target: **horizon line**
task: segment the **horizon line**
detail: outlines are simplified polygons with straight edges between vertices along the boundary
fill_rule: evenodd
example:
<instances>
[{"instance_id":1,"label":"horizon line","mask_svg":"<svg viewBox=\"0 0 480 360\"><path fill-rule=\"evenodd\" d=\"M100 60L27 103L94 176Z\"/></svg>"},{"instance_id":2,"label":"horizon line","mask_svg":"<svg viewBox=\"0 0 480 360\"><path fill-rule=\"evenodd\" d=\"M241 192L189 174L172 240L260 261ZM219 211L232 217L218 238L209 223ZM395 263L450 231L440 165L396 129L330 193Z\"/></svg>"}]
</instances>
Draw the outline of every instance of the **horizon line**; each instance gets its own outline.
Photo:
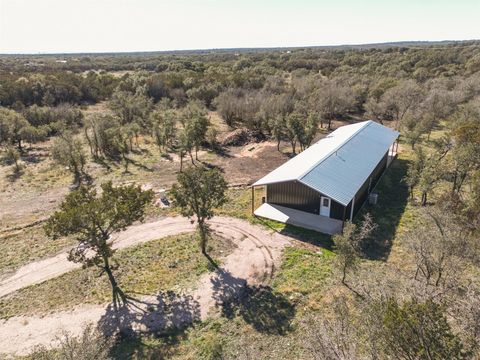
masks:
<instances>
[{"instance_id":1,"label":"horizon line","mask_svg":"<svg viewBox=\"0 0 480 360\"><path fill-rule=\"evenodd\" d=\"M319 49L323 48L327 49L331 48L352 47L397 46L401 46L401 44L411 45L420 44L430 45L450 43L463 43L480 41L480 38L476 39L468 39L454 40L450 39L438 40L405 40L369 43L353 43L326 45L284 46L247 47L206 48L177 49L159 50L147 50L103 51L91 51L53 52L40 52L32 53L28 52L8 53L0 53L0 56L41 56L64 55L96 55L125 54L176 53L207 52L217 52L221 51L225 52L238 50L238 51L261 50L278 50L301 49Z\"/></svg>"}]
</instances>

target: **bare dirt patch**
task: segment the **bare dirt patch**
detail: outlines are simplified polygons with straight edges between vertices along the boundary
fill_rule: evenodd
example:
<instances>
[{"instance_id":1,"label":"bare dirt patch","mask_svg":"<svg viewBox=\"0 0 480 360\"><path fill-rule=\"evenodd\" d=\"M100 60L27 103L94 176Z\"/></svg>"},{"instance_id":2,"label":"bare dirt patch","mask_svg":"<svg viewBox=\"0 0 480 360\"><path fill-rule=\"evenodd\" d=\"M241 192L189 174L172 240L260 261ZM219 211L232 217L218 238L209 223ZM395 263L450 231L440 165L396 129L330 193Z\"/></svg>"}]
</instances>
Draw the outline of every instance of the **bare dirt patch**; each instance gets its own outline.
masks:
<instances>
[{"instance_id":1,"label":"bare dirt patch","mask_svg":"<svg viewBox=\"0 0 480 360\"><path fill-rule=\"evenodd\" d=\"M107 102L103 101L104 102L100 102L93 105L88 105L83 111L85 116L96 115L102 115L111 114L111 110L107 107Z\"/></svg>"},{"instance_id":2,"label":"bare dirt patch","mask_svg":"<svg viewBox=\"0 0 480 360\"><path fill-rule=\"evenodd\" d=\"M276 142L270 141L264 141L264 142L249 144L246 145L240 150L241 151L233 156L238 157L243 157L258 158L264 151L266 152L273 151L277 151L277 146Z\"/></svg>"}]
</instances>

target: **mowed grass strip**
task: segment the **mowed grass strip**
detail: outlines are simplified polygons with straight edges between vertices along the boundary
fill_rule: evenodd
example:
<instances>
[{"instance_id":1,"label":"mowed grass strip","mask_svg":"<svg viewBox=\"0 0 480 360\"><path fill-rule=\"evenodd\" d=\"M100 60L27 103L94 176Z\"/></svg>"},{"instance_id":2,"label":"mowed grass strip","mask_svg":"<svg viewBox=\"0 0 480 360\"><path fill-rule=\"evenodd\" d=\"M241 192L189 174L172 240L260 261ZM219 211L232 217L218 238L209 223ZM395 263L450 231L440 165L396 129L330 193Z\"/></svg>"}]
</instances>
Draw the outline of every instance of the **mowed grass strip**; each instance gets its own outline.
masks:
<instances>
[{"instance_id":1,"label":"mowed grass strip","mask_svg":"<svg viewBox=\"0 0 480 360\"><path fill-rule=\"evenodd\" d=\"M335 257L334 253L326 249L322 249L316 252L310 250L294 247L289 247L285 249L283 261L280 270L276 276L273 285L274 289L294 302L300 302L314 309L321 301L328 281L332 276L333 261Z\"/></svg>"},{"instance_id":2,"label":"mowed grass strip","mask_svg":"<svg viewBox=\"0 0 480 360\"><path fill-rule=\"evenodd\" d=\"M251 188L247 187L246 188L228 189L227 194L227 203L217 210L217 214L224 216L229 216L244 219L252 219L251 208ZM255 189L255 209L261 205L262 196L264 196L264 189L260 187Z\"/></svg>"},{"instance_id":3,"label":"mowed grass strip","mask_svg":"<svg viewBox=\"0 0 480 360\"><path fill-rule=\"evenodd\" d=\"M116 252L113 263L120 265L114 273L119 284L126 293L134 297L145 295L150 295L162 290L178 290L194 283L200 275L208 271L212 268L207 258L201 254L195 232L163 238ZM94 267L72 271L43 283L22 289L6 297L0 299L0 318L8 318L13 316L41 314L68 309L81 304L99 304L111 301L111 288L107 276ZM209 252L214 258L228 253L233 247L229 240L214 235L209 243Z\"/></svg>"}]
</instances>

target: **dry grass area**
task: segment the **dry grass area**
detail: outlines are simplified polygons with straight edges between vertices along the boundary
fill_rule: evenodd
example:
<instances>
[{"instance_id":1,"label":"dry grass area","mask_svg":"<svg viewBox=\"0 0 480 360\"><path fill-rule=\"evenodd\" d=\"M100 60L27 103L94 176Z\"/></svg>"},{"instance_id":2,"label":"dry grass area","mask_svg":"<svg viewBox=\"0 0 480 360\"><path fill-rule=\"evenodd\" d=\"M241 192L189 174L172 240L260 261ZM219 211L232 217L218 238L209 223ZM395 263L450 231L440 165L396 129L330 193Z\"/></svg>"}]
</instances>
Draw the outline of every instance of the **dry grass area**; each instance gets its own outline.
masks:
<instances>
[{"instance_id":1,"label":"dry grass area","mask_svg":"<svg viewBox=\"0 0 480 360\"><path fill-rule=\"evenodd\" d=\"M26 225L45 216L48 211L56 207L57 205L68 191L71 184L71 177L67 170L54 164L50 158L48 149L51 145L50 141L36 145L23 156L21 162L23 170L18 174L14 174L13 166L0 166L0 230L4 230L9 227L22 224Z\"/></svg>"},{"instance_id":2,"label":"dry grass area","mask_svg":"<svg viewBox=\"0 0 480 360\"><path fill-rule=\"evenodd\" d=\"M75 241L69 238L61 238L54 240L47 238L41 224L4 234L0 234L0 251L2 255L0 258L0 278L13 271L21 266L40 259L54 255L63 251L68 247L72 245Z\"/></svg>"}]
</instances>

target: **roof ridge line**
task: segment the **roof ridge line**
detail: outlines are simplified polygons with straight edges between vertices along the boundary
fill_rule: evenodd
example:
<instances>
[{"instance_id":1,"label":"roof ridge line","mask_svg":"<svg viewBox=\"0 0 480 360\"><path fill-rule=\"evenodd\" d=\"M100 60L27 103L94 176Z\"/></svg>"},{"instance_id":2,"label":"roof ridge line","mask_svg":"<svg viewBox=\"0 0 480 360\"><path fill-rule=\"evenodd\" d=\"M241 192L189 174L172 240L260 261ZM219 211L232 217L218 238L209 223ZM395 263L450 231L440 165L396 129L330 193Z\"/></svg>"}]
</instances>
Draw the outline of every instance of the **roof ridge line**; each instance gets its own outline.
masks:
<instances>
[{"instance_id":1,"label":"roof ridge line","mask_svg":"<svg viewBox=\"0 0 480 360\"><path fill-rule=\"evenodd\" d=\"M317 162L306 171L296 178L298 182L315 168L327 159L334 153L336 152L355 136L361 131L370 125L373 121L371 120L365 120L365 125L361 127L347 138L342 144L336 147L319 161ZM320 143L321 139L316 144ZM355 124L350 124L353 125ZM336 129L337 130L340 128Z\"/></svg>"}]
</instances>

